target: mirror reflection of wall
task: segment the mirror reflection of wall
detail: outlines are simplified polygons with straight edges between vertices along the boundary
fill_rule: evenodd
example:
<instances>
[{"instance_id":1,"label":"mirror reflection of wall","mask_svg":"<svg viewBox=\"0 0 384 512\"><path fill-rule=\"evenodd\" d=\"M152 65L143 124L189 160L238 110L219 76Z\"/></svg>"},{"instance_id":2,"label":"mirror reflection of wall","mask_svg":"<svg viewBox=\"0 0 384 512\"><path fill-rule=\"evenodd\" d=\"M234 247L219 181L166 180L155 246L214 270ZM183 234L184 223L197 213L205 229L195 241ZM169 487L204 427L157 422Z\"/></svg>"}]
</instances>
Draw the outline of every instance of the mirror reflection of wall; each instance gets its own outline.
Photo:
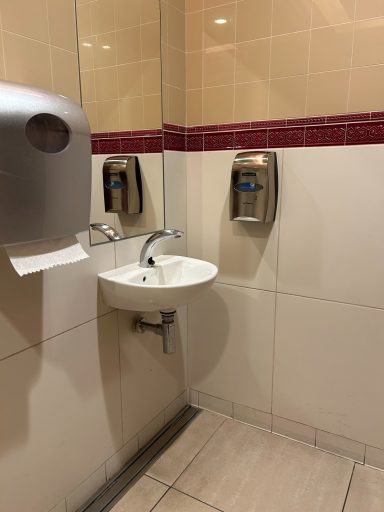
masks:
<instances>
[{"instance_id":1,"label":"mirror reflection of wall","mask_svg":"<svg viewBox=\"0 0 384 512\"><path fill-rule=\"evenodd\" d=\"M90 122L93 135L93 177L91 214L90 223L108 223L126 237L135 236L164 228L162 136L161 60L160 35L160 0L77 0L78 43L79 49L82 104ZM142 173L144 206L142 215L105 213L102 171L104 160L113 155L138 155ZM92 230L91 235L92 243L107 242L105 236Z\"/></svg>"}]
</instances>

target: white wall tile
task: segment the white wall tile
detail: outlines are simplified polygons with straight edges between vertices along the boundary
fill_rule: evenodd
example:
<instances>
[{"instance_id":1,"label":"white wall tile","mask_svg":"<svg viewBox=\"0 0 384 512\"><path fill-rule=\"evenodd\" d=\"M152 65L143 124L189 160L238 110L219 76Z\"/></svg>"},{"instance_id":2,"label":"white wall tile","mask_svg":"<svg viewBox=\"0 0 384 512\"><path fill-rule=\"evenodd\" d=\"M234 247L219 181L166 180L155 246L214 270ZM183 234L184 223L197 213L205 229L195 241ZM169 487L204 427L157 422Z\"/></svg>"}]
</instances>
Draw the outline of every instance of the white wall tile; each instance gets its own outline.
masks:
<instances>
[{"instance_id":1,"label":"white wall tile","mask_svg":"<svg viewBox=\"0 0 384 512\"><path fill-rule=\"evenodd\" d=\"M229 417L233 417L233 406L232 402L203 393L199 393L199 405L201 408L210 410Z\"/></svg>"},{"instance_id":2,"label":"white wall tile","mask_svg":"<svg viewBox=\"0 0 384 512\"><path fill-rule=\"evenodd\" d=\"M273 419L272 430L273 432L298 441L314 446L315 445L316 431L315 429L309 426L298 423L287 419L274 416Z\"/></svg>"},{"instance_id":3,"label":"white wall tile","mask_svg":"<svg viewBox=\"0 0 384 512\"><path fill-rule=\"evenodd\" d=\"M174 419L177 414L187 405L186 395L186 391L184 391L173 401L172 401L170 405L166 407L165 412L165 423L167 423L173 419Z\"/></svg>"},{"instance_id":4,"label":"white wall tile","mask_svg":"<svg viewBox=\"0 0 384 512\"><path fill-rule=\"evenodd\" d=\"M48 512L67 512L66 503L66 501L64 500L62 501L52 509Z\"/></svg>"},{"instance_id":5,"label":"white wall tile","mask_svg":"<svg viewBox=\"0 0 384 512\"><path fill-rule=\"evenodd\" d=\"M135 436L127 442L120 450L107 460L105 465L106 469L106 476L109 481L118 471L120 471L129 460L131 458L138 452L139 447L138 440L138 436Z\"/></svg>"},{"instance_id":6,"label":"white wall tile","mask_svg":"<svg viewBox=\"0 0 384 512\"><path fill-rule=\"evenodd\" d=\"M381 450L370 446L366 446L365 463L370 466L384 470L384 450Z\"/></svg>"},{"instance_id":7,"label":"white wall tile","mask_svg":"<svg viewBox=\"0 0 384 512\"><path fill-rule=\"evenodd\" d=\"M197 406L199 405L199 400L198 395L199 395L198 391L192 390L194 389L189 388L188 391L188 402L190 405Z\"/></svg>"},{"instance_id":8,"label":"white wall tile","mask_svg":"<svg viewBox=\"0 0 384 512\"><path fill-rule=\"evenodd\" d=\"M106 478L105 465L103 465L91 475L84 481L72 492L66 497L67 512L74 512L87 502L106 482Z\"/></svg>"},{"instance_id":9,"label":"white wall tile","mask_svg":"<svg viewBox=\"0 0 384 512\"><path fill-rule=\"evenodd\" d=\"M235 403L234 406L234 419L238 420L245 423L261 428L268 431L271 431L272 423L272 414L268 413L255 409Z\"/></svg>"},{"instance_id":10,"label":"white wall tile","mask_svg":"<svg viewBox=\"0 0 384 512\"><path fill-rule=\"evenodd\" d=\"M277 299L273 410L274 414L364 443L379 447L384 447L384 412L381 406L384 383L382 364L384 357L383 333L384 329L384 311L332 302L278 294Z\"/></svg>"},{"instance_id":11,"label":"white wall tile","mask_svg":"<svg viewBox=\"0 0 384 512\"><path fill-rule=\"evenodd\" d=\"M384 203L382 196L384 185L384 174L381 169L384 156L384 145L374 146L293 149L285 150L279 253L278 291L287 293L384 308L384 274L382 270L384 257L384 238L383 233Z\"/></svg>"},{"instance_id":12,"label":"white wall tile","mask_svg":"<svg viewBox=\"0 0 384 512\"><path fill-rule=\"evenodd\" d=\"M138 436L139 440L139 448L141 449L164 427L165 423L165 414L163 410L162 412L149 422L141 431Z\"/></svg>"},{"instance_id":13,"label":"white wall tile","mask_svg":"<svg viewBox=\"0 0 384 512\"><path fill-rule=\"evenodd\" d=\"M180 328L177 328L177 346L175 354L163 354L162 349L162 341L161 337L151 333L140 334L133 332L134 320L142 314L128 311L119 311L119 328L121 359L123 407L123 422L124 440L128 440L140 430L185 390L186 386L186 377L184 369L185 346L180 342ZM144 316L149 321L157 322L161 319L159 313L149 313Z\"/></svg>"},{"instance_id":14,"label":"white wall tile","mask_svg":"<svg viewBox=\"0 0 384 512\"><path fill-rule=\"evenodd\" d=\"M188 194L187 198L188 224L188 255L215 263L219 267L218 282L268 290L276 290L277 243L278 235L278 220L271 224L229 221L229 196L231 171L234 158L239 151L217 151L200 154L187 154L187 172ZM278 155L281 170L281 151Z\"/></svg>"},{"instance_id":15,"label":"white wall tile","mask_svg":"<svg viewBox=\"0 0 384 512\"><path fill-rule=\"evenodd\" d=\"M234 402L239 403L264 411L271 411L271 405L275 294L248 288L217 284L198 300L188 306L189 315L188 322L188 352L190 385L193 389Z\"/></svg>"},{"instance_id":16,"label":"white wall tile","mask_svg":"<svg viewBox=\"0 0 384 512\"><path fill-rule=\"evenodd\" d=\"M365 445L343 437L323 431L317 430L316 435L316 446L322 449L351 459L363 463L365 454Z\"/></svg>"},{"instance_id":17,"label":"white wall tile","mask_svg":"<svg viewBox=\"0 0 384 512\"><path fill-rule=\"evenodd\" d=\"M89 248L89 240L88 231L79 235L79 239L90 258L79 262L54 268L46 271L21 277L15 272L8 259L4 250L0 248L0 266L2 278L2 284L0 288L0 359L75 327L111 310L103 302L98 293L97 274L114 267L114 249L113 244Z\"/></svg>"},{"instance_id":18,"label":"white wall tile","mask_svg":"<svg viewBox=\"0 0 384 512\"><path fill-rule=\"evenodd\" d=\"M116 312L114 312L76 328L53 339L0 362L0 410L5 412L7 420L0 423L0 478L2 485L0 496L0 510L11 512L40 512L51 508L66 496L81 482L122 446L121 419L121 404Z\"/></svg>"}]
</instances>

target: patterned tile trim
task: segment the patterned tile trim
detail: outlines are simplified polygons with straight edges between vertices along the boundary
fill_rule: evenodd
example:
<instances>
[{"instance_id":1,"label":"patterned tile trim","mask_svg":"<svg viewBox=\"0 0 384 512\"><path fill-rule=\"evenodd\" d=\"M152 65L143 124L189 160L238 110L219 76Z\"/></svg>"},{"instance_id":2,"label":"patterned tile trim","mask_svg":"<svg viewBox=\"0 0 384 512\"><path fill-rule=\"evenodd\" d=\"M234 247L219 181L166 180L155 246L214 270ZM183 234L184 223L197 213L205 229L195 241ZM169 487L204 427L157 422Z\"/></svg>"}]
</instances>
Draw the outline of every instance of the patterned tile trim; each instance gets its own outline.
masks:
<instances>
[{"instance_id":1,"label":"patterned tile trim","mask_svg":"<svg viewBox=\"0 0 384 512\"><path fill-rule=\"evenodd\" d=\"M301 118L268 120L217 125L191 126L187 127L170 124L164 124L164 129L133 131L98 133L92 134L92 154L102 154L123 152L144 153L154 153L161 152L163 148L167 150L182 151L214 151L230 149L307 147L333 145L384 144L384 111Z\"/></svg>"}]
</instances>

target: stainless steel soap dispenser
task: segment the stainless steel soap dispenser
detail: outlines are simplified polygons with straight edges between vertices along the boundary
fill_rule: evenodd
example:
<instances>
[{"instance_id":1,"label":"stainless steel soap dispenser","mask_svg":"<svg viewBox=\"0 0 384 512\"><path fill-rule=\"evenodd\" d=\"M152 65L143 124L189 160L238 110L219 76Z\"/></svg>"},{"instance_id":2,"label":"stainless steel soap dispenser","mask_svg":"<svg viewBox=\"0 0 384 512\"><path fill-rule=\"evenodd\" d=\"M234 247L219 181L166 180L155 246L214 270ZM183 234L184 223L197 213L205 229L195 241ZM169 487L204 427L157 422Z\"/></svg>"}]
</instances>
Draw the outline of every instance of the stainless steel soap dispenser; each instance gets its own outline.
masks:
<instances>
[{"instance_id":1,"label":"stainless steel soap dispenser","mask_svg":"<svg viewBox=\"0 0 384 512\"><path fill-rule=\"evenodd\" d=\"M240 153L235 158L232 169L231 178L230 201L230 220L259 222L264 223L269 223L274 221L276 213L278 184L276 152L259 152L253 151Z\"/></svg>"}]
</instances>

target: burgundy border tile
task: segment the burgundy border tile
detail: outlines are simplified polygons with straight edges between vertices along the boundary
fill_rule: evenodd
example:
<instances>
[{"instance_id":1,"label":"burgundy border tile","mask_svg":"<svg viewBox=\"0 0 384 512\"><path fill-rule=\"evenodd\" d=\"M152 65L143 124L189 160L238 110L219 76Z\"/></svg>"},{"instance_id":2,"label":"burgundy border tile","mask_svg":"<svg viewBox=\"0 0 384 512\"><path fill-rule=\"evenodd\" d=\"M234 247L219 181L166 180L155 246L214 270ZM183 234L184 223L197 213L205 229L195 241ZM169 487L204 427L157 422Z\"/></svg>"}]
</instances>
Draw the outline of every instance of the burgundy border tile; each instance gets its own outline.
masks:
<instances>
[{"instance_id":1,"label":"burgundy border tile","mask_svg":"<svg viewBox=\"0 0 384 512\"><path fill-rule=\"evenodd\" d=\"M376 111L371 113L371 119L374 120L384 119L384 111Z\"/></svg>"},{"instance_id":2,"label":"burgundy border tile","mask_svg":"<svg viewBox=\"0 0 384 512\"><path fill-rule=\"evenodd\" d=\"M357 144L379 144L384 143L384 122L379 121L374 122L347 124L346 144L350 145Z\"/></svg>"},{"instance_id":3,"label":"burgundy border tile","mask_svg":"<svg viewBox=\"0 0 384 512\"><path fill-rule=\"evenodd\" d=\"M144 137L144 149L145 153L161 153L163 149L163 140L162 136L155 136L151 137Z\"/></svg>"},{"instance_id":4,"label":"burgundy border tile","mask_svg":"<svg viewBox=\"0 0 384 512\"><path fill-rule=\"evenodd\" d=\"M107 138L108 138L108 132L104 133L100 132L94 132L96 133L92 133L91 136L92 139Z\"/></svg>"},{"instance_id":5,"label":"burgundy border tile","mask_svg":"<svg viewBox=\"0 0 384 512\"><path fill-rule=\"evenodd\" d=\"M234 132L221 132L219 133L212 133L204 134L204 151L224 150L229 149L234 149Z\"/></svg>"},{"instance_id":6,"label":"burgundy border tile","mask_svg":"<svg viewBox=\"0 0 384 512\"><path fill-rule=\"evenodd\" d=\"M91 141L92 154L99 154L99 141L94 139Z\"/></svg>"},{"instance_id":7,"label":"burgundy border tile","mask_svg":"<svg viewBox=\"0 0 384 512\"><path fill-rule=\"evenodd\" d=\"M343 114L338 115L334 115L326 116L326 123L347 123L351 122L358 121L370 120L371 115L370 112L363 112L359 113Z\"/></svg>"},{"instance_id":8,"label":"burgundy border tile","mask_svg":"<svg viewBox=\"0 0 384 512\"><path fill-rule=\"evenodd\" d=\"M102 154L117 154L121 153L121 141L122 139L117 138L115 139L99 139L99 153Z\"/></svg>"},{"instance_id":9,"label":"burgundy border tile","mask_svg":"<svg viewBox=\"0 0 384 512\"><path fill-rule=\"evenodd\" d=\"M166 131L164 133L164 149L166 150L181 151L185 151L186 147L186 135L181 133Z\"/></svg>"},{"instance_id":10,"label":"burgundy border tile","mask_svg":"<svg viewBox=\"0 0 384 512\"><path fill-rule=\"evenodd\" d=\"M117 138L128 137L132 135L132 132L130 131L117 131L115 132L108 132L108 137L111 138Z\"/></svg>"},{"instance_id":11,"label":"burgundy border tile","mask_svg":"<svg viewBox=\"0 0 384 512\"><path fill-rule=\"evenodd\" d=\"M189 151L203 151L204 149L204 135L202 134L188 134L186 138L186 150Z\"/></svg>"},{"instance_id":12,"label":"burgundy border tile","mask_svg":"<svg viewBox=\"0 0 384 512\"><path fill-rule=\"evenodd\" d=\"M251 128L266 128L279 127L283 127L287 125L287 123L286 119L281 119L277 120L264 120L251 122Z\"/></svg>"},{"instance_id":13,"label":"burgundy border tile","mask_svg":"<svg viewBox=\"0 0 384 512\"><path fill-rule=\"evenodd\" d=\"M297 128L291 128L269 129L268 132L268 147L299 147L304 146L305 138L305 127L299 127Z\"/></svg>"},{"instance_id":14,"label":"burgundy border tile","mask_svg":"<svg viewBox=\"0 0 384 512\"><path fill-rule=\"evenodd\" d=\"M234 132L234 146L236 149L257 148L266 148L268 144L268 132L265 128L261 130L254 130Z\"/></svg>"},{"instance_id":15,"label":"burgundy border tile","mask_svg":"<svg viewBox=\"0 0 384 512\"><path fill-rule=\"evenodd\" d=\"M122 138L121 141L121 152L124 153L144 153L144 138L142 137L130 137L126 138Z\"/></svg>"},{"instance_id":16,"label":"burgundy border tile","mask_svg":"<svg viewBox=\"0 0 384 512\"><path fill-rule=\"evenodd\" d=\"M326 120L326 116L317 116L319 117L298 118L291 118L287 119L287 126L305 126L310 125L325 124Z\"/></svg>"},{"instance_id":17,"label":"burgundy border tile","mask_svg":"<svg viewBox=\"0 0 384 512\"><path fill-rule=\"evenodd\" d=\"M251 127L251 122L243 122L241 123L236 123L228 124L218 125L218 131L224 131L239 130L243 130L250 129Z\"/></svg>"},{"instance_id":18,"label":"burgundy border tile","mask_svg":"<svg viewBox=\"0 0 384 512\"><path fill-rule=\"evenodd\" d=\"M336 145L344 145L346 136L346 124L341 125L329 125L313 127L307 127L305 133L305 146L313 146Z\"/></svg>"}]
</instances>

